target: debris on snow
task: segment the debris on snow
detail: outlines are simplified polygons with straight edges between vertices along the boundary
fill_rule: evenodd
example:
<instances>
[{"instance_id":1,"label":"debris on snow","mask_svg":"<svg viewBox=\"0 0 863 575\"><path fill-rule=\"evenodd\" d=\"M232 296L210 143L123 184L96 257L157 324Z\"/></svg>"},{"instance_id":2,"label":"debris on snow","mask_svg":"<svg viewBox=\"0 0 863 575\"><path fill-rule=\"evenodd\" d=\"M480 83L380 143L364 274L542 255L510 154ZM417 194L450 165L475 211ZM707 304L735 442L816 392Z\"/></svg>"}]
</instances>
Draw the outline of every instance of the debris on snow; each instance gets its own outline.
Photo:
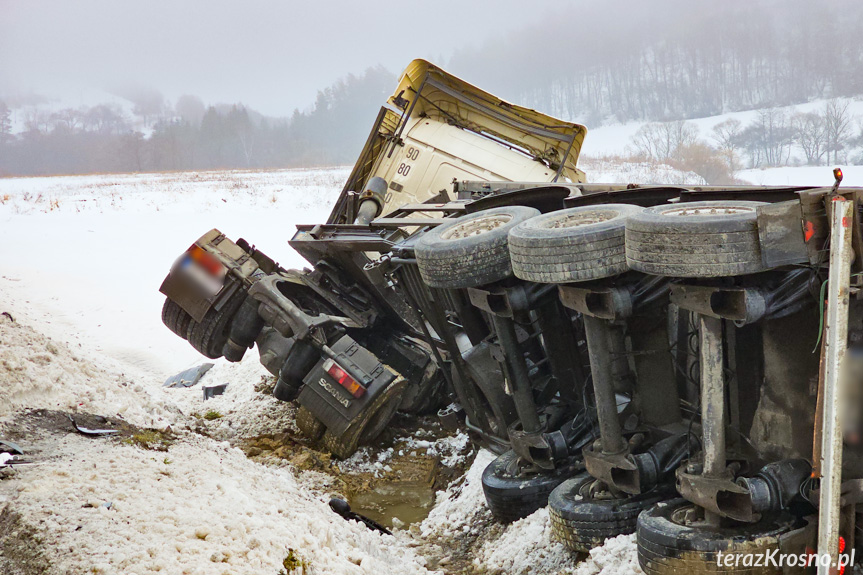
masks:
<instances>
[{"instance_id":1,"label":"debris on snow","mask_svg":"<svg viewBox=\"0 0 863 575\"><path fill-rule=\"evenodd\" d=\"M178 388L182 388L194 386L201 378L208 371L213 367L214 363L204 363L185 370L175 375L168 378L163 385L163 387Z\"/></svg>"}]
</instances>

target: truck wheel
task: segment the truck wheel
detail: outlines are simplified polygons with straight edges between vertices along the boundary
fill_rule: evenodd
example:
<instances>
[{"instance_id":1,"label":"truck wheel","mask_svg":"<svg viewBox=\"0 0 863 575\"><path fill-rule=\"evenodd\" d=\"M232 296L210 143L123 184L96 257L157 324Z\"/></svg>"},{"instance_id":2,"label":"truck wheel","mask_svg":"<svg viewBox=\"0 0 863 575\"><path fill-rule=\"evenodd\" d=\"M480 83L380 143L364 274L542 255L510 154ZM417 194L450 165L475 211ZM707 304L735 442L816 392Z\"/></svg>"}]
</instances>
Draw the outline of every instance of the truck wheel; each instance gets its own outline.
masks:
<instances>
[{"instance_id":1,"label":"truck wheel","mask_svg":"<svg viewBox=\"0 0 863 575\"><path fill-rule=\"evenodd\" d=\"M415 246L417 262L423 281L431 287L452 289L473 287L494 282L512 275L507 236L510 230L522 222L540 214L537 209L521 206L510 206L486 210L459 218L431 230L422 235Z\"/></svg>"},{"instance_id":2,"label":"truck wheel","mask_svg":"<svg viewBox=\"0 0 863 575\"><path fill-rule=\"evenodd\" d=\"M781 573L783 569L771 566L755 567L752 559L779 548L779 537L795 528L794 519L788 512L763 518L758 523L721 527L709 527L702 523L685 524L686 512L694 509L694 505L683 499L675 499L667 502L661 502L646 510L638 517L637 544L639 564L646 575L668 575L681 573L712 574L716 573L757 575ZM721 550L723 565L717 566L717 557ZM739 555L739 562L736 557L723 558L727 555Z\"/></svg>"},{"instance_id":3,"label":"truck wheel","mask_svg":"<svg viewBox=\"0 0 863 575\"><path fill-rule=\"evenodd\" d=\"M672 486L668 485L659 486L645 493L616 498L609 494L608 498L595 497L590 491L595 479L587 473L583 473L560 484L549 496L549 514L553 535L568 548L574 551L586 553L609 538L624 534L630 534L636 531L637 519L641 511L659 502L676 496L676 492Z\"/></svg>"},{"instance_id":4,"label":"truck wheel","mask_svg":"<svg viewBox=\"0 0 863 575\"><path fill-rule=\"evenodd\" d=\"M482 485L486 501L494 519L504 523L509 523L528 516L547 505L549 496L554 489L568 478L585 470L581 456L572 456L559 464L555 469L538 472L528 472L523 469L523 465L514 451L508 451L499 456L486 467L482 475Z\"/></svg>"},{"instance_id":5,"label":"truck wheel","mask_svg":"<svg viewBox=\"0 0 863 575\"><path fill-rule=\"evenodd\" d=\"M647 274L681 277L720 277L754 273L763 270L758 234L756 209L764 202L740 201L705 201L652 207L630 217L626 223L626 259L631 268Z\"/></svg>"},{"instance_id":6,"label":"truck wheel","mask_svg":"<svg viewBox=\"0 0 863 575\"><path fill-rule=\"evenodd\" d=\"M301 434L307 438L316 441L322 437L325 431L325 425L304 406L300 406L297 412L296 419L296 424Z\"/></svg>"},{"instance_id":7,"label":"truck wheel","mask_svg":"<svg viewBox=\"0 0 863 575\"><path fill-rule=\"evenodd\" d=\"M163 305L161 317L164 325L170 329L174 333L184 339L186 339L186 335L189 323L193 318L175 302L167 297Z\"/></svg>"},{"instance_id":8,"label":"truck wheel","mask_svg":"<svg viewBox=\"0 0 863 575\"><path fill-rule=\"evenodd\" d=\"M246 292L240 289L236 293L232 294L219 311L211 307L200 322L190 319L187 331L187 338L190 344L203 355L211 359L216 359L222 356L222 350L228 339L231 321L246 297Z\"/></svg>"},{"instance_id":9,"label":"truck wheel","mask_svg":"<svg viewBox=\"0 0 863 575\"><path fill-rule=\"evenodd\" d=\"M510 231L508 240L513 272L517 278L539 283L564 283L591 280L617 275L628 270L624 244L624 228L627 217L644 209L638 206L623 204L604 205L579 207L547 213L522 222Z\"/></svg>"},{"instance_id":10,"label":"truck wheel","mask_svg":"<svg viewBox=\"0 0 863 575\"><path fill-rule=\"evenodd\" d=\"M323 445L336 459L346 459L355 453L359 446L371 442L381 434L395 414L401 401L401 396L407 382L400 376L382 393L378 395L370 405L354 420L343 434L337 436L328 429L323 435Z\"/></svg>"}]
</instances>

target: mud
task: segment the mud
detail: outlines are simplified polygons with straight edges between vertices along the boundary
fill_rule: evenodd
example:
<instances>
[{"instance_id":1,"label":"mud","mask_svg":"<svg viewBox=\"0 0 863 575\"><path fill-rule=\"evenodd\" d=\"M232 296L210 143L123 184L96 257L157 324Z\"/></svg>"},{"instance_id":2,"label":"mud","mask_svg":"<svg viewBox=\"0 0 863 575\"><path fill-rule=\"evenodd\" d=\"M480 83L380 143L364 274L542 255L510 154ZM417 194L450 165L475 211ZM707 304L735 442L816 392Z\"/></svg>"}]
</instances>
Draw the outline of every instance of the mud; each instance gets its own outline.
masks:
<instances>
[{"instance_id":1,"label":"mud","mask_svg":"<svg viewBox=\"0 0 863 575\"><path fill-rule=\"evenodd\" d=\"M7 575L43 575L51 572L51 565L43 555L41 550L44 544L36 529L25 523L19 514L15 513L8 504L0 508L0 552L0 573Z\"/></svg>"},{"instance_id":2,"label":"mud","mask_svg":"<svg viewBox=\"0 0 863 575\"><path fill-rule=\"evenodd\" d=\"M316 443L290 431L277 434L267 434L241 440L241 446L249 458L265 464L278 464L278 460L286 460L299 470L323 473L330 478L329 493L345 498L349 502L353 511L363 514L388 527L406 527L424 520L434 504L436 491L446 488L452 480L463 473L463 466L449 467L442 465L438 457L427 454L429 449L411 446L406 438L420 431L425 439L436 440L450 435L428 417L409 422L407 418L397 418L384 435L376 441L374 446L365 448L364 455L373 463L381 453L386 455L386 463L378 465L370 464L358 466L350 461L339 461L318 447Z\"/></svg>"}]
</instances>

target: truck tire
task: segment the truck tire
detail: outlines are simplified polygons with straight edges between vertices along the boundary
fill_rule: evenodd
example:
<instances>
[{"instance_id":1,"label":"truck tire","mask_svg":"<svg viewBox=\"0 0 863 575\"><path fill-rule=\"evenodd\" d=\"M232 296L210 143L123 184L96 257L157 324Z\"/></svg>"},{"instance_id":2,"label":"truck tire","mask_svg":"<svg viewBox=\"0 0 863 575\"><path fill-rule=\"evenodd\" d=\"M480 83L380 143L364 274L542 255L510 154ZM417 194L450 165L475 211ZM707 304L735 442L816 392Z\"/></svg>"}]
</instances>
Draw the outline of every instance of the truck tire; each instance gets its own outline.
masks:
<instances>
[{"instance_id":1,"label":"truck tire","mask_svg":"<svg viewBox=\"0 0 863 575\"><path fill-rule=\"evenodd\" d=\"M547 505L549 496L554 489L568 478L584 470L583 459L579 456L571 456L554 469L530 474L519 474L519 463L517 454L511 450L500 455L485 468L482 475L482 485L486 501L494 519L503 523L509 523L528 516Z\"/></svg>"},{"instance_id":2,"label":"truck tire","mask_svg":"<svg viewBox=\"0 0 863 575\"><path fill-rule=\"evenodd\" d=\"M680 277L720 277L756 273L765 269L762 263L758 234L756 209L763 202L730 201L709 201L657 206L645 209L627 220L625 233L627 262L630 268L647 274Z\"/></svg>"},{"instance_id":3,"label":"truck tire","mask_svg":"<svg viewBox=\"0 0 863 575\"><path fill-rule=\"evenodd\" d=\"M373 403L354 420L343 434L337 435L328 429L324 432L322 442L325 449L338 459L346 459L355 453L359 446L371 442L381 434L395 414L399 406L406 382L403 378L399 377L389 385L387 389L376 397Z\"/></svg>"},{"instance_id":4,"label":"truck tire","mask_svg":"<svg viewBox=\"0 0 863 575\"><path fill-rule=\"evenodd\" d=\"M752 564L742 565L744 556L759 555L779 549L779 537L795 528L794 518L786 512L763 518L757 523L723 527L713 527L686 525L679 519L687 508L692 508L693 504L680 498L659 503L645 510L638 518L637 533L637 548L639 564L646 575L667 575L683 573L704 574L711 573L761 575L782 573L782 569L770 566L757 568ZM721 551L722 555L740 553L741 564L717 566L717 554Z\"/></svg>"},{"instance_id":5,"label":"truck tire","mask_svg":"<svg viewBox=\"0 0 863 575\"><path fill-rule=\"evenodd\" d=\"M544 214L530 219L516 226L510 231L508 241L513 273L518 278L539 283L562 283L592 280L620 274L628 270L625 253L624 236L625 223L628 217L643 210L638 206L623 204L602 205L578 207Z\"/></svg>"},{"instance_id":6,"label":"truck tire","mask_svg":"<svg viewBox=\"0 0 863 575\"><path fill-rule=\"evenodd\" d=\"M205 356L211 359L216 359L222 356L222 350L228 339L231 321L246 297L246 292L240 289L230 296L220 310L213 308L207 311L201 322L191 319L188 326L186 335L189 342L195 349Z\"/></svg>"},{"instance_id":7,"label":"truck tire","mask_svg":"<svg viewBox=\"0 0 863 575\"><path fill-rule=\"evenodd\" d=\"M175 302L169 298L166 298L161 313L163 324L167 327L174 333L184 339L186 339L189 324L192 320L191 316Z\"/></svg>"},{"instance_id":8,"label":"truck tire","mask_svg":"<svg viewBox=\"0 0 863 575\"><path fill-rule=\"evenodd\" d=\"M661 501L675 497L676 492L673 486L667 485L658 486L648 492L619 499L602 499L591 497L589 489L594 478L585 472L560 484L549 496L549 514L553 536L571 550L586 553L593 548L603 544L605 540L619 535L635 533L638 516L644 510Z\"/></svg>"},{"instance_id":9,"label":"truck tire","mask_svg":"<svg viewBox=\"0 0 863 575\"><path fill-rule=\"evenodd\" d=\"M297 412L296 419L296 424L301 434L308 439L315 441L321 439L325 432L325 425L304 406L300 406Z\"/></svg>"},{"instance_id":10,"label":"truck tire","mask_svg":"<svg viewBox=\"0 0 863 575\"><path fill-rule=\"evenodd\" d=\"M486 210L459 218L426 232L418 241L415 247L417 262L423 281L431 287L453 289L474 287L495 282L512 275L507 236L510 230L522 222L540 214L537 209L521 206L510 206Z\"/></svg>"}]
</instances>

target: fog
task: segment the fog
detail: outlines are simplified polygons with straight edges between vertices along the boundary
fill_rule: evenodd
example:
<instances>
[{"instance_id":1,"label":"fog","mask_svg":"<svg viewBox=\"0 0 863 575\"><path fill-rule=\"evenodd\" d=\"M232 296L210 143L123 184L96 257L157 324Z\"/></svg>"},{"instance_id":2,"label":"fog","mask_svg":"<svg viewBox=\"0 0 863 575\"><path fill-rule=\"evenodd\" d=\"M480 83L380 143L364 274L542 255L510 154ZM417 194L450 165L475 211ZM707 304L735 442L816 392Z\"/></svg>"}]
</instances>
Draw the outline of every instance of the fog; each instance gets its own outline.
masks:
<instances>
[{"instance_id":1,"label":"fog","mask_svg":"<svg viewBox=\"0 0 863 575\"><path fill-rule=\"evenodd\" d=\"M527 4L520 0L411 2L332 0L326 2L193 0L80 0L0 0L0 96L35 93L73 101L89 90L121 90L133 86L159 90L171 101L186 93L197 94L207 102L241 102L268 115L289 115L294 108L305 109L313 103L317 90L350 73L358 73L379 63L395 74L415 57L447 61L457 49L479 44L496 35L533 22L556 4L544 0Z\"/></svg>"}]
</instances>

